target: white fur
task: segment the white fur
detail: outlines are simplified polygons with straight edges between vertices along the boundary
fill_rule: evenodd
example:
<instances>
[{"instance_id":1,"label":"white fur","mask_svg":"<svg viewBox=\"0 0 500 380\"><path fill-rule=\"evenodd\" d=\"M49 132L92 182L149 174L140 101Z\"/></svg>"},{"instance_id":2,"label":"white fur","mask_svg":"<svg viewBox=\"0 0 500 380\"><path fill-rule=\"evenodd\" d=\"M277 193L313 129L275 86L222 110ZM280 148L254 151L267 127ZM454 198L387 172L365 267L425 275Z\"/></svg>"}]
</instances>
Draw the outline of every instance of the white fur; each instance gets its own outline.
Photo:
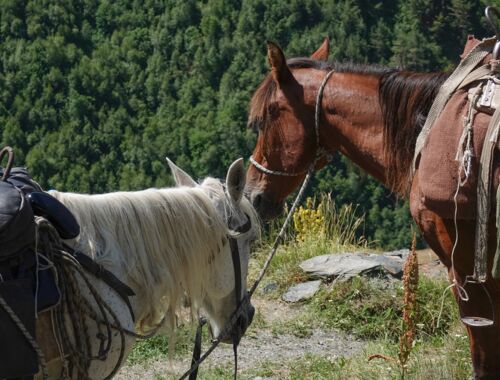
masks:
<instances>
[{"instance_id":1,"label":"white fur","mask_svg":"<svg viewBox=\"0 0 500 380\"><path fill-rule=\"evenodd\" d=\"M249 216L253 227L251 231L237 237L242 267L242 289L245 289L251 240L255 239L259 225L256 214L250 204L241 194L244 184L244 173L241 161L236 161L228 171L227 194L219 181L208 177L199 186L184 172L169 161L174 177L182 187L92 195L57 192L50 192L71 210L81 226L80 236L72 243L75 248L91 256L133 289L137 295L131 299L136 318L135 328L139 332L146 332L164 318L174 328L176 316L185 297L189 299L193 311L204 310L208 316L215 335L217 335L236 307L234 293L234 275L229 246L227 238L238 225L228 226L228 219L232 214L235 224L242 225L246 220L245 214ZM110 300L114 309L119 311L125 325L132 328L129 313L120 298L104 284L96 281L102 294ZM106 375L113 363L103 364L97 363L92 365L91 379ZM128 338L126 352L130 350L134 340Z\"/></svg>"}]
</instances>

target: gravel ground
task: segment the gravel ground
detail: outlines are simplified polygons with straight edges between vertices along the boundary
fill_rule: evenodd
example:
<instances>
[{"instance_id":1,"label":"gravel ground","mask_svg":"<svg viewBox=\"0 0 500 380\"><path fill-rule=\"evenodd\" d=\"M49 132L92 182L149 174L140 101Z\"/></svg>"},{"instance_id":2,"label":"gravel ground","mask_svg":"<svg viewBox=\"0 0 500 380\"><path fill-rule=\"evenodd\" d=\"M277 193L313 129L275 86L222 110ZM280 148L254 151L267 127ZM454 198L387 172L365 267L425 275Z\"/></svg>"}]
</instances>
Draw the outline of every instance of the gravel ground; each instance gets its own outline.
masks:
<instances>
[{"instance_id":1,"label":"gravel ground","mask_svg":"<svg viewBox=\"0 0 500 380\"><path fill-rule=\"evenodd\" d=\"M238 350L238 365L241 370L257 368L266 361L277 362L302 357L309 353L324 356L333 359L342 356L346 357L358 352L362 349L364 343L343 334L318 330L314 330L312 335L306 338L301 338L291 335L274 336L270 331L260 331L253 336L244 338L241 343ZM160 376L168 378L174 378L189 366L189 360L175 361L170 365L166 359L150 362L147 366L141 365L125 366L115 378L122 380L140 380L153 379ZM224 345L217 348L203 365L201 369L213 366L218 366L226 362L228 367L233 365L233 359L232 346Z\"/></svg>"},{"instance_id":2,"label":"gravel ground","mask_svg":"<svg viewBox=\"0 0 500 380\"><path fill-rule=\"evenodd\" d=\"M238 349L238 365L240 370L259 368L266 362L278 362L303 357L307 354L314 354L327 357L333 360L338 357L346 357L361 351L365 343L343 333L319 330L313 330L309 336L303 338L290 334L276 335L267 329L250 332L242 340ZM145 380L163 378L174 379L189 367L189 357L182 360L175 360L170 364L166 358L140 365L124 366L115 378L121 380ZM289 305L282 302L256 299L254 304L267 323L271 324L278 320L282 322L295 318L301 311L300 305ZM220 345L210 356L201 368L219 366L224 363L228 367L233 367L233 354L231 345Z\"/></svg>"},{"instance_id":3,"label":"gravel ground","mask_svg":"<svg viewBox=\"0 0 500 380\"><path fill-rule=\"evenodd\" d=\"M319 330L313 330L312 334L303 338L291 334L275 335L268 329L261 329L247 334L242 340L238 349L238 364L240 370L259 368L266 362L276 363L285 360L303 357L307 354L314 354L323 356L333 360L339 357L348 357L361 351L366 343L344 333ZM143 365L124 366L115 378L121 380L175 379L189 367L190 359L176 360L170 363L164 358ZM273 300L253 299L253 304L268 325L278 322L285 323L296 318L301 312L302 305L287 304L281 301ZM423 275L436 278L446 278L446 271L433 252L427 249L418 252L420 269ZM201 368L205 368L224 365L228 367L233 367L233 358L232 347L228 345L220 345L210 356Z\"/></svg>"}]
</instances>

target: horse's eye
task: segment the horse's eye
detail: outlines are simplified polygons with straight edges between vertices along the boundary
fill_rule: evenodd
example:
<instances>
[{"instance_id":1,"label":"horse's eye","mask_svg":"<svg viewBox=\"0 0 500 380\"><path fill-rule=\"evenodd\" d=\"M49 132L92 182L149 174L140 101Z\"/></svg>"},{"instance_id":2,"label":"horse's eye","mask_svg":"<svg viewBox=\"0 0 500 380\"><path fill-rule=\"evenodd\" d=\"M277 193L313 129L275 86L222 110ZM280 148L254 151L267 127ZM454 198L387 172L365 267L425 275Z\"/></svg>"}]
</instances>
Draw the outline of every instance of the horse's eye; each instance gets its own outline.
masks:
<instances>
[{"instance_id":1,"label":"horse's eye","mask_svg":"<svg viewBox=\"0 0 500 380\"><path fill-rule=\"evenodd\" d=\"M273 103L268 106L268 112L270 117L273 118L277 118L279 115L279 106L277 103Z\"/></svg>"},{"instance_id":2,"label":"horse's eye","mask_svg":"<svg viewBox=\"0 0 500 380\"><path fill-rule=\"evenodd\" d=\"M262 122L261 119L252 119L254 120L250 120L247 125L254 133L258 133L262 126Z\"/></svg>"}]
</instances>

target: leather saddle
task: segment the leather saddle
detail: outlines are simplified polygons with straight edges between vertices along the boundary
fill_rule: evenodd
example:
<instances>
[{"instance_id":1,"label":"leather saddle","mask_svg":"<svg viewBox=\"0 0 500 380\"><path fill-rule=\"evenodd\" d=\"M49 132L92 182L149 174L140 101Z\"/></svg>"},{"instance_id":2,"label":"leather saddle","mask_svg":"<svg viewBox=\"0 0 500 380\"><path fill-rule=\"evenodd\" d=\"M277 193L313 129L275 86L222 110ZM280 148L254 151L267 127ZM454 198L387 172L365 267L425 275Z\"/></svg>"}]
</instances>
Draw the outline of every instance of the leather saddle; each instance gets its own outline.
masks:
<instances>
[{"instance_id":1,"label":"leather saddle","mask_svg":"<svg viewBox=\"0 0 500 380\"><path fill-rule=\"evenodd\" d=\"M35 253L36 233L35 216L41 216L47 219L56 229L63 240L78 237L80 228L72 213L61 203L49 194L44 192L38 183L33 180L25 168L12 168L13 156L12 149L8 147L0 150L0 162L7 153L9 158L7 166L0 170L0 296L8 307L0 306L0 340L9 344L0 345L0 379L24 377L29 378L38 371L38 360L33 348L12 317L13 312L33 338L35 335L35 315L58 304L61 297L56 281L53 269L38 270L42 267L50 267L42 255Z\"/></svg>"}]
</instances>

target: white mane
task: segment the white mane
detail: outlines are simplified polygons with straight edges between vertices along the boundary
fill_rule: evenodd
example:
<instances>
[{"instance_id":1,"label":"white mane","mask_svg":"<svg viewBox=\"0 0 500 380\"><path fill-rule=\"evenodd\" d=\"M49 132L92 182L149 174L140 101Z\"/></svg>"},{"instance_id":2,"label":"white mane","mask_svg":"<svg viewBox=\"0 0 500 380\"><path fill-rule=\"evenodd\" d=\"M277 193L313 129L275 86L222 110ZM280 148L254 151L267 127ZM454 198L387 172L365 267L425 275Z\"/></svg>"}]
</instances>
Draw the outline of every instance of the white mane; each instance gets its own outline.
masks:
<instances>
[{"instance_id":1,"label":"white mane","mask_svg":"<svg viewBox=\"0 0 500 380\"><path fill-rule=\"evenodd\" d=\"M160 189L151 189L134 192L119 192L97 195L89 195L55 192L51 193L73 212L81 227L81 233L76 242L75 248L92 257L109 269L113 268L122 268L122 273L126 273L128 284L135 290L137 298L147 306L137 318L137 328L141 331L149 329L167 315L166 320L172 324L175 319L175 314L184 295L188 296L194 309L200 305L208 279L214 256L220 252L229 232L226 221L217 212L210 197L216 197L226 202L224 188L218 180L208 178L199 186L192 188L187 187ZM251 217L253 227L258 225L255 212L248 201L244 199L239 207ZM232 213L231 207L224 207L227 217Z\"/></svg>"}]
</instances>

